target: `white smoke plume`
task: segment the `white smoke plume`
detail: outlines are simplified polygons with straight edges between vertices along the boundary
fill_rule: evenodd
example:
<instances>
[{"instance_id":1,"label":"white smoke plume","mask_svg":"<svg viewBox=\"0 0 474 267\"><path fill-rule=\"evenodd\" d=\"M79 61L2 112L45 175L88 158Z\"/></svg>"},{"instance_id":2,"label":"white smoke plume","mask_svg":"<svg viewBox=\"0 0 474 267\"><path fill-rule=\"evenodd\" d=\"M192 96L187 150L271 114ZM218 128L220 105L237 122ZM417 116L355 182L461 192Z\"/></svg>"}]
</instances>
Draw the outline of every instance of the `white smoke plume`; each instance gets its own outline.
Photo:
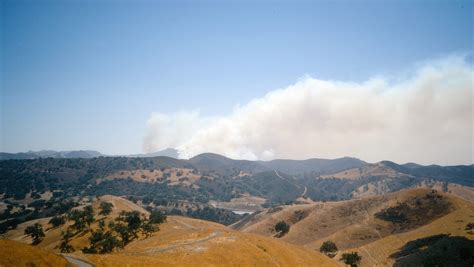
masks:
<instances>
[{"instance_id":1,"label":"white smoke plume","mask_svg":"<svg viewBox=\"0 0 474 267\"><path fill-rule=\"evenodd\" d=\"M383 78L374 78L362 83L320 80L308 77L286 88L273 91L242 106L235 108L230 115L216 118L201 117L198 111L188 112L184 111L174 114L155 113L150 116L144 148L147 152L172 147L177 148L181 157L188 158L203 152L214 152L233 158L266 160L276 158L302 159L315 157L332 158L351 156L374 162L386 159L402 163L413 162L424 164L473 164L473 68L463 57L453 56L425 64L417 69L408 77L391 82Z\"/></svg>"}]
</instances>

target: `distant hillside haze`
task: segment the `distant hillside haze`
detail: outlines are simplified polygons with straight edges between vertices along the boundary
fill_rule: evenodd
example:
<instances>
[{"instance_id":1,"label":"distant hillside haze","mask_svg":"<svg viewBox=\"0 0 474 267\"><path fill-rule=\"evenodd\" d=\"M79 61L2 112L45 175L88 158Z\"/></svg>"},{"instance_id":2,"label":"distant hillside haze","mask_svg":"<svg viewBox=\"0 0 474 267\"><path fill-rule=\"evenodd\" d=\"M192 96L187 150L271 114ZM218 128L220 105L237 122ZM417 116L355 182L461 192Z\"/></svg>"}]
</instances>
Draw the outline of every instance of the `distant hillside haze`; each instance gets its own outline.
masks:
<instances>
[{"instance_id":1,"label":"distant hillside haze","mask_svg":"<svg viewBox=\"0 0 474 267\"><path fill-rule=\"evenodd\" d=\"M103 154L97 151L89 150L67 151L40 150L42 151L32 151L16 153L10 153L0 152L0 160L17 159L26 159L47 158L92 158L101 156L105 156Z\"/></svg>"},{"instance_id":2,"label":"distant hillside haze","mask_svg":"<svg viewBox=\"0 0 474 267\"><path fill-rule=\"evenodd\" d=\"M91 154L84 151L50 154L57 157L43 158L36 154L29 155L17 155L18 160L0 160L0 192L20 200L31 192L43 193L47 190L73 190L72 195L76 195L81 190L93 195L107 194L148 196L152 198L171 198L175 200L190 200L194 202L207 203L212 200L228 202L232 199L249 196L263 198L267 205L294 202L302 195L316 201L333 200L343 200L370 195L379 195L408 188L444 183L444 188L449 187L448 183L474 187L474 165L464 166L424 166L413 164L406 166L387 161L376 163L368 163L354 158L262 161L234 160L217 154L207 153L201 154L188 160L171 158L166 156L150 157L94 157L98 152ZM73 155L79 158L66 158Z\"/></svg>"},{"instance_id":3,"label":"distant hillside haze","mask_svg":"<svg viewBox=\"0 0 474 267\"><path fill-rule=\"evenodd\" d=\"M122 155L107 155L97 151L91 150L64 151L45 150L39 151L32 151L16 153L10 153L0 152L0 160L17 159L25 159L48 158L91 158L103 156L112 157L118 157ZM178 159L178 150L171 148L151 153L143 154L135 154L125 155L125 157L135 157L139 158L152 157L164 156Z\"/></svg>"},{"instance_id":4,"label":"distant hillside haze","mask_svg":"<svg viewBox=\"0 0 474 267\"><path fill-rule=\"evenodd\" d=\"M344 158L334 159L321 159L293 160L278 159L269 161L260 161L259 163L264 166L270 169L280 171L288 174L295 175L299 173L312 172L329 173L333 173L348 169L360 167L368 163L361 160L355 158L345 157Z\"/></svg>"},{"instance_id":5,"label":"distant hillside haze","mask_svg":"<svg viewBox=\"0 0 474 267\"><path fill-rule=\"evenodd\" d=\"M151 157L164 156L168 157L175 158L177 159L179 156L178 152L176 149L172 148L168 148L163 150L150 153L142 154L131 154L126 156L129 157Z\"/></svg>"},{"instance_id":6,"label":"distant hillside haze","mask_svg":"<svg viewBox=\"0 0 474 267\"><path fill-rule=\"evenodd\" d=\"M184 159L180 160L189 162L198 169L202 171L210 171L221 174L226 173L230 170L237 170L250 173L256 173L268 171L277 171L292 175L296 175L305 173L332 174L347 170L372 164L359 159L351 157L346 157L334 159L326 159L314 158L302 160L282 159L277 159L266 161L237 160L213 153L203 153L193 157L188 160ZM179 155L178 150L171 148L160 151L142 154L116 155L107 155L97 151L91 150L61 151L47 150L12 153L0 152L0 160L18 159L17 160L27 159L50 158L81 158L86 159L100 157L117 157L140 158L166 157L178 159ZM384 160L379 163L382 164L401 173L410 174L420 176L449 177L453 176L459 178L467 176L474 177L472 170L472 165L441 166L437 165L430 165L426 166L413 163L398 164L392 161Z\"/></svg>"}]
</instances>

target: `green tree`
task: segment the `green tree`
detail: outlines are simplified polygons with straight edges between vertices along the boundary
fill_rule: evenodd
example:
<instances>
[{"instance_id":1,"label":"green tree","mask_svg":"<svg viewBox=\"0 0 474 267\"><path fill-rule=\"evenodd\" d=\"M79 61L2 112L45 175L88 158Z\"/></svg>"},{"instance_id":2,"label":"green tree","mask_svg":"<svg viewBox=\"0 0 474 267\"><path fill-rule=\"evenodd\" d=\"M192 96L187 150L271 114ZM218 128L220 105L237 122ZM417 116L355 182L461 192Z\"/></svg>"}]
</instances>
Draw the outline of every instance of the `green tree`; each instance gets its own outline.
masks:
<instances>
[{"instance_id":1,"label":"green tree","mask_svg":"<svg viewBox=\"0 0 474 267\"><path fill-rule=\"evenodd\" d=\"M153 233L159 230L159 227L154 224L153 224L150 222L146 223L144 223L141 228L142 230L142 232L145 236L147 239Z\"/></svg>"},{"instance_id":2,"label":"green tree","mask_svg":"<svg viewBox=\"0 0 474 267\"><path fill-rule=\"evenodd\" d=\"M110 231L107 231L104 235L99 248L99 253L109 253L113 251L116 247L120 247L121 245L119 240L114 236L112 234Z\"/></svg>"},{"instance_id":3,"label":"green tree","mask_svg":"<svg viewBox=\"0 0 474 267\"><path fill-rule=\"evenodd\" d=\"M54 217L50 219L49 224L53 225L52 226L56 228L57 227L61 226L61 225L65 224L65 220L64 216L54 216Z\"/></svg>"},{"instance_id":4,"label":"green tree","mask_svg":"<svg viewBox=\"0 0 474 267\"><path fill-rule=\"evenodd\" d=\"M85 225L84 218L83 220L83 215L82 211L76 209L71 211L70 211L68 215L69 220L75 221L74 222L74 223L71 227L77 231L81 231L84 229Z\"/></svg>"},{"instance_id":5,"label":"green tree","mask_svg":"<svg viewBox=\"0 0 474 267\"><path fill-rule=\"evenodd\" d=\"M113 206L113 204L109 202L101 202L100 205L100 210L99 214L102 215L106 216L110 214L112 210Z\"/></svg>"},{"instance_id":6,"label":"green tree","mask_svg":"<svg viewBox=\"0 0 474 267\"><path fill-rule=\"evenodd\" d=\"M89 230L90 228L90 226L95 220L92 206L91 205L87 205L89 206L84 207L83 213L82 214L84 222L87 224Z\"/></svg>"},{"instance_id":7,"label":"green tree","mask_svg":"<svg viewBox=\"0 0 474 267\"><path fill-rule=\"evenodd\" d=\"M320 252L321 252L328 256L333 257L334 257L338 249L335 243L331 241L327 240L329 241L325 241L320 248Z\"/></svg>"},{"instance_id":8,"label":"green tree","mask_svg":"<svg viewBox=\"0 0 474 267\"><path fill-rule=\"evenodd\" d=\"M346 264L351 266L352 267L357 267L363 257L359 256L357 252L352 252L350 253L344 253L342 256L340 260L341 260Z\"/></svg>"},{"instance_id":9,"label":"green tree","mask_svg":"<svg viewBox=\"0 0 474 267\"><path fill-rule=\"evenodd\" d=\"M89 238L90 244L90 246L82 249L83 253L108 253L112 252L115 248L115 247L119 246L119 241L115 236L114 237L110 231L105 232L101 230L96 231L92 232L92 234Z\"/></svg>"},{"instance_id":10,"label":"green tree","mask_svg":"<svg viewBox=\"0 0 474 267\"><path fill-rule=\"evenodd\" d=\"M127 245L130 241L131 237L131 233L130 233L128 228L125 224L121 223L117 223L113 224L110 224L109 227L110 227L116 232L120 235L122 242L123 245Z\"/></svg>"},{"instance_id":11,"label":"green tree","mask_svg":"<svg viewBox=\"0 0 474 267\"><path fill-rule=\"evenodd\" d=\"M136 211L132 211L128 212L122 211L118 218L117 217L118 221L126 222L125 223L127 224L128 232L132 234L134 238L138 238L138 232L140 229L143 222L142 216L140 212Z\"/></svg>"},{"instance_id":12,"label":"green tree","mask_svg":"<svg viewBox=\"0 0 474 267\"><path fill-rule=\"evenodd\" d=\"M87 224L88 229L90 229L90 226L95 220L92 206L88 205L82 210L78 210L76 209L69 212L68 217L71 220L75 223L71 226L78 231L83 231Z\"/></svg>"},{"instance_id":13,"label":"green tree","mask_svg":"<svg viewBox=\"0 0 474 267\"><path fill-rule=\"evenodd\" d=\"M99 229L104 230L105 228L105 224L104 220L100 220L98 223Z\"/></svg>"},{"instance_id":14,"label":"green tree","mask_svg":"<svg viewBox=\"0 0 474 267\"><path fill-rule=\"evenodd\" d=\"M149 222L153 224L160 224L166 222L167 218L167 216L163 213L160 211L156 210L151 212L149 218Z\"/></svg>"},{"instance_id":15,"label":"green tree","mask_svg":"<svg viewBox=\"0 0 474 267\"><path fill-rule=\"evenodd\" d=\"M284 221L279 221L275 226L274 230L278 233L278 237L280 237L284 235L289 232L290 226Z\"/></svg>"},{"instance_id":16,"label":"green tree","mask_svg":"<svg viewBox=\"0 0 474 267\"><path fill-rule=\"evenodd\" d=\"M33 224L35 225L31 225L27 227L26 228L24 231L25 234L31 236L33 240L33 245L39 244L41 242L45 235L43 231L42 225L38 223Z\"/></svg>"},{"instance_id":17,"label":"green tree","mask_svg":"<svg viewBox=\"0 0 474 267\"><path fill-rule=\"evenodd\" d=\"M62 238L59 247L61 253L70 253L74 251L74 250L73 246L69 244L70 240L70 239L72 236L72 234L69 229L65 232L62 232Z\"/></svg>"}]
</instances>

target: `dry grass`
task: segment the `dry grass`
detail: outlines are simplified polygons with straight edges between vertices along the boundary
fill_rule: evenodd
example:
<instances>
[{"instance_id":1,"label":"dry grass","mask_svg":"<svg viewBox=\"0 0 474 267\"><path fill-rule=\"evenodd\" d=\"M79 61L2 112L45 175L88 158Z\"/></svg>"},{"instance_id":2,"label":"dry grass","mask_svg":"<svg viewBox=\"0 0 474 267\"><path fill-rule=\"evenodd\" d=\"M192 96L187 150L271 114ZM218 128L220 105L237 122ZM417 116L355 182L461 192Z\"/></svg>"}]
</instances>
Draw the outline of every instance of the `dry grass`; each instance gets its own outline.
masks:
<instances>
[{"instance_id":1,"label":"dry grass","mask_svg":"<svg viewBox=\"0 0 474 267\"><path fill-rule=\"evenodd\" d=\"M139 182L149 183L162 182L168 180L171 185L183 184L188 185L192 184L201 178L201 175L193 173L193 169L185 168L167 168L163 170L158 169L154 170L142 169L133 170L129 171L125 170L116 172L104 178L96 180L98 184L105 180L124 179L130 178L134 181Z\"/></svg>"},{"instance_id":2,"label":"dry grass","mask_svg":"<svg viewBox=\"0 0 474 267\"><path fill-rule=\"evenodd\" d=\"M228 202L210 201L210 204L215 207L220 208L231 210L255 210L259 209L261 205L265 203L265 199L260 197L251 196L247 194L240 197L231 199L232 200Z\"/></svg>"},{"instance_id":3,"label":"dry grass","mask_svg":"<svg viewBox=\"0 0 474 267\"><path fill-rule=\"evenodd\" d=\"M382 163L377 163L373 164L368 164L364 166L359 168L355 168L343 171L335 174L325 175L321 176L321 178L328 178L349 179L353 180L358 179L362 177L373 176L377 176L396 177L403 174L397 172L391 168L386 166Z\"/></svg>"},{"instance_id":4,"label":"dry grass","mask_svg":"<svg viewBox=\"0 0 474 267\"><path fill-rule=\"evenodd\" d=\"M76 257L92 263L98 266L337 266L334 262L316 251L283 242L277 239L234 231L222 225L206 221L177 216L169 216L168 221L160 226L160 230L147 239L141 236L127 245L124 249L106 255L84 254L79 250L88 244L90 233L75 235L70 244L77 250L72 254ZM113 203L114 207L112 213L108 216L107 220L116 216L123 210L137 210L144 213L148 213L136 204L122 198L113 196L104 196L99 200L93 203L93 207L96 212L96 219L102 219L97 214L101 200ZM57 228L48 230L44 239L35 249L41 248L57 253L62 231L66 231L67 225ZM19 225L19 229L9 232L9 238L13 238L29 244L31 240L23 235L23 231L26 226L39 221L46 230L49 217ZM96 229L98 223L94 223L91 228Z\"/></svg>"},{"instance_id":5,"label":"dry grass","mask_svg":"<svg viewBox=\"0 0 474 267\"><path fill-rule=\"evenodd\" d=\"M0 240L0 266L10 267L11 266L71 266L63 257L59 256L54 253L33 246L10 240Z\"/></svg>"},{"instance_id":6,"label":"dry grass","mask_svg":"<svg viewBox=\"0 0 474 267\"><path fill-rule=\"evenodd\" d=\"M437 234L451 234L451 236L464 236L474 241L474 236L467 233L464 229L467 223L474 221L474 206L470 203L463 201L460 199L453 198L453 202L456 206L456 210L451 213L436 220L429 224L408 232L388 236L384 238L360 247L352 251L357 251L363 258L361 266L391 266L394 261L388 256L396 252L408 242L413 240L430 236Z\"/></svg>"},{"instance_id":7,"label":"dry grass","mask_svg":"<svg viewBox=\"0 0 474 267\"><path fill-rule=\"evenodd\" d=\"M375 218L373 214L383 209L413 198L426 195L431 189L422 188L406 190L386 195L346 201L287 206L276 212L264 211L243 223L232 226L246 232L270 236L274 235L273 228L277 221L284 220L291 223L296 213L301 212L309 213L306 218L291 224L290 232L280 239L285 241L312 249L317 250L325 240L333 240L341 250L350 251L358 251L363 257L363 266L374 266L394 263L388 257L407 242L414 239L442 233L450 233L454 235L463 235L473 240L474 235L469 235L464 229L465 225L474 219L474 204L449 194L442 194L454 207L452 211L446 215L437 219L435 218L425 225L401 234L391 234L395 229L393 224Z\"/></svg>"},{"instance_id":8,"label":"dry grass","mask_svg":"<svg viewBox=\"0 0 474 267\"><path fill-rule=\"evenodd\" d=\"M233 231L221 225L204 221L181 217L170 216L166 224L162 225L162 229L150 238L134 242L121 251L106 255L88 255L88 260L99 266L337 266L334 262L316 251L296 246L271 238Z\"/></svg>"}]
</instances>

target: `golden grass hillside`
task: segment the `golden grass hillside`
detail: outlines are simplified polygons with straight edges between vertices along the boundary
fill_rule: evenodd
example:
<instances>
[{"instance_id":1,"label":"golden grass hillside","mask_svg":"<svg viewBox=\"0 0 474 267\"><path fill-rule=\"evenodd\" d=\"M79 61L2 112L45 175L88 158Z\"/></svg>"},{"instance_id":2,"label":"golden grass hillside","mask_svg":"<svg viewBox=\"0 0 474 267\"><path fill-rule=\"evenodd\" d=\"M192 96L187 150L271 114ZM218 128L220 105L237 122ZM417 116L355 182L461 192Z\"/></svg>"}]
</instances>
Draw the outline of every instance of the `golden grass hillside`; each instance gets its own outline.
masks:
<instances>
[{"instance_id":1,"label":"golden grass hillside","mask_svg":"<svg viewBox=\"0 0 474 267\"><path fill-rule=\"evenodd\" d=\"M154 233L149 237L140 236L123 248L109 254L83 254L80 249L88 245L89 232L75 235L70 243L76 250L69 255L97 266L337 266L334 262L317 251L287 243L277 239L235 231L219 224L200 220L177 216L169 216L167 222L160 225L160 231ZM26 226L38 222L42 224L45 230L45 238L37 247L25 246L37 249L42 248L55 253L59 253L58 246L61 239L61 232L66 230L68 224L50 230L47 224L49 217L21 224L17 229L7 233L7 238L14 239L26 243L31 243L31 239L23 235L23 231ZM134 203L119 197L111 196L103 196L93 204L96 220L110 221L123 210L128 211L137 210L147 215L149 213ZM112 213L105 218L98 214L99 206L101 201L107 201L114 205ZM91 229L95 231L98 227L96 222L91 225Z\"/></svg>"},{"instance_id":2,"label":"golden grass hillside","mask_svg":"<svg viewBox=\"0 0 474 267\"><path fill-rule=\"evenodd\" d=\"M404 175L391 168L387 166L384 163L381 162L373 164L368 164L359 168L355 168L328 175L322 175L321 178L328 178L349 179L358 179L362 177L375 176L398 177L396 176Z\"/></svg>"},{"instance_id":3,"label":"golden grass hillside","mask_svg":"<svg viewBox=\"0 0 474 267\"><path fill-rule=\"evenodd\" d=\"M393 263L388 257L408 241L422 237L443 233L465 236L470 239L474 238L463 230L465 225L469 222L474 222L474 204L449 194L440 194L452 206L446 211L434 217L423 225L416 225L401 232L394 228L391 223L375 218L374 214L385 208L391 207L417 197L422 197L431 192L431 189L422 188L406 190L386 195L346 201L284 206L266 210L234 224L232 228L245 232L269 236L276 235L273 229L278 220L283 220L291 225L290 232L280 239L291 243L301 245L314 250L318 249L325 240L333 240L342 251L358 251L363 257L363 266L383 265ZM374 248L378 252L371 252Z\"/></svg>"},{"instance_id":4,"label":"golden grass hillside","mask_svg":"<svg viewBox=\"0 0 474 267\"><path fill-rule=\"evenodd\" d=\"M428 224L411 231L387 236L383 238L354 249L350 251L357 251L362 257L361 266L392 266L394 263L394 259L389 256L398 251L408 242L414 240L428 237L439 234L448 234L451 236L457 236L466 237L467 239L474 240L474 235L465 230L466 224L474 222L474 205L471 203L456 197L452 197L451 200L455 207L454 211Z\"/></svg>"},{"instance_id":5,"label":"golden grass hillside","mask_svg":"<svg viewBox=\"0 0 474 267\"><path fill-rule=\"evenodd\" d=\"M98 266L338 266L328 258L316 251L286 243L276 239L252 234L242 233L230 230L224 226L210 222L177 216L170 216L167 223L160 226L161 230L149 238L133 242L120 251L105 255L86 255L88 261Z\"/></svg>"},{"instance_id":6,"label":"golden grass hillside","mask_svg":"<svg viewBox=\"0 0 474 267\"><path fill-rule=\"evenodd\" d=\"M32 242L31 238L23 234L26 227L35 223L39 223L42 225L45 232L45 236L42 242L36 246L42 248L58 252L57 247L59 246L62 232L66 232L67 228L73 223L69 222L57 228L53 228L47 222L52 218L50 217L28 221L18 225L16 229L10 231L3 235L3 238L17 241L29 244ZM91 229L96 230L98 227L97 222L102 219L103 219L107 222L113 218L117 217L121 211L131 211L136 210L147 215L149 212L132 202L120 197L108 195L104 195L92 204L96 218L96 222L91 225ZM71 244L74 248L79 249L85 246L87 246L90 233L86 233L84 234L78 234L72 239ZM107 218L98 214L101 201L109 202L113 204L112 212L107 217ZM76 207L80 209L82 207Z\"/></svg>"},{"instance_id":7,"label":"golden grass hillside","mask_svg":"<svg viewBox=\"0 0 474 267\"><path fill-rule=\"evenodd\" d=\"M9 240L0 240L0 267L23 266L39 266L37 267L46 266L72 266L67 260L60 256L52 252L36 247L15 241Z\"/></svg>"}]
</instances>

